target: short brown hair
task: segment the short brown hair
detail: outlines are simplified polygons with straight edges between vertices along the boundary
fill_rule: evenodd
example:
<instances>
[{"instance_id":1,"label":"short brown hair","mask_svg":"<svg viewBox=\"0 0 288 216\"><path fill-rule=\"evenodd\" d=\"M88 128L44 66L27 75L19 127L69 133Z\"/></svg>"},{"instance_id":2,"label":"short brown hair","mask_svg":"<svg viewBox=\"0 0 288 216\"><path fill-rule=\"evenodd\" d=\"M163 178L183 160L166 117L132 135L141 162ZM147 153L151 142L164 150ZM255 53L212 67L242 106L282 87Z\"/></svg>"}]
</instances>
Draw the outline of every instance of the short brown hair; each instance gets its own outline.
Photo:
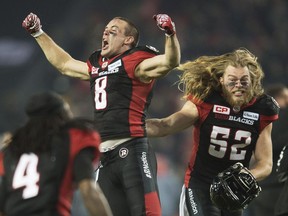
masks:
<instances>
[{"instance_id":1,"label":"short brown hair","mask_svg":"<svg viewBox=\"0 0 288 216\"><path fill-rule=\"evenodd\" d=\"M118 19L123 21L127 23L127 28L125 30L125 35L128 36L132 36L134 38L134 42L130 45L133 47L136 47L138 45L139 41L139 32L137 28L134 23L129 20L129 19L122 17L116 17L112 19Z\"/></svg>"}]
</instances>

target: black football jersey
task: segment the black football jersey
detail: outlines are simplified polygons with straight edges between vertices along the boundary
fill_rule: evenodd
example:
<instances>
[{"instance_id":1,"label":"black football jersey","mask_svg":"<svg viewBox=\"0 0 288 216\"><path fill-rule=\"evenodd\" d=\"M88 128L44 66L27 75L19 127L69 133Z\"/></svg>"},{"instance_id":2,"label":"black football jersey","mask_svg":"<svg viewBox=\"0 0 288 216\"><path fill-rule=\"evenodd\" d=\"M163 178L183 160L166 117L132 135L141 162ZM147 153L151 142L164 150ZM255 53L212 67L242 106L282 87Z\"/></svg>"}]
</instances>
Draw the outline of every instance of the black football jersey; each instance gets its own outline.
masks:
<instances>
[{"instance_id":1,"label":"black football jersey","mask_svg":"<svg viewBox=\"0 0 288 216\"><path fill-rule=\"evenodd\" d=\"M260 133L266 126L278 118L279 107L273 98L267 95L263 95L256 99L251 100L249 104L244 107L238 112L234 112L233 109L218 92L214 92L203 101L199 102L194 102L198 109L199 115L199 119L194 128L193 129L193 138L192 153L189 166L186 172L185 183L187 185L191 176L199 179L210 184L213 178L220 172L237 162L241 162L244 166L248 167L252 154L255 149L256 143ZM192 96L190 99L193 101Z\"/></svg>"},{"instance_id":2,"label":"black football jersey","mask_svg":"<svg viewBox=\"0 0 288 216\"><path fill-rule=\"evenodd\" d=\"M103 141L108 139L130 137L141 137L145 136L145 121L146 113L151 101L152 93L153 81L147 84L139 81L134 75L134 71L137 65L144 60L152 57L157 54L156 50L150 48L146 46L147 47L137 47L129 50L111 59L107 60L100 55L101 51L100 50L93 53L90 57L87 63L89 67L91 93L94 100L94 117L96 128L99 132Z\"/></svg>"},{"instance_id":3,"label":"black football jersey","mask_svg":"<svg viewBox=\"0 0 288 216\"><path fill-rule=\"evenodd\" d=\"M37 154L32 152L23 154L18 158L11 152L9 146L0 153L0 211L5 212L7 216L17 215L34 216L38 215L53 216L61 215L62 216L71 216L71 210L72 196L74 191L73 180L73 161L76 155L83 149L87 147L95 148L95 159L99 157L98 146L100 142L100 137L98 133L94 132L85 132L79 129L71 128L52 138L51 151Z\"/></svg>"}]
</instances>

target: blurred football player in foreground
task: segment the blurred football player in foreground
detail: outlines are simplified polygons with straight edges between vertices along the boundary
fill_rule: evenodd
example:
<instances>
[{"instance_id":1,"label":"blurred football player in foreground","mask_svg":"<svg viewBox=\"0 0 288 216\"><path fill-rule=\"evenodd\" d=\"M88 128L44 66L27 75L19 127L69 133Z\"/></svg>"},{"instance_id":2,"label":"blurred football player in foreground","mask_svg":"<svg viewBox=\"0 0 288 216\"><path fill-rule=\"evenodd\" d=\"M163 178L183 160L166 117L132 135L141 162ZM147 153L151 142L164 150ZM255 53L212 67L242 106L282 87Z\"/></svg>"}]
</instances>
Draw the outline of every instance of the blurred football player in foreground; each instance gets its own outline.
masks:
<instances>
[{"instance_id":1,"label":"blurred football player in foreground","mask_svg":"<svg viewBox=\"0 0 288 216\"><path fill-rule=\"evenodd\" d=\"M184 184L180 201L180 216L188 215L209 216L242 216L242 209L246 207L249 202L261 191L256 181L262 180L270 174L272 167L272 143L271 138L272 122L278 118L279 107L271 97L263 93L261 82L264 75L256 57L246 49L242 48L219 56L203 56L193 61L189 61L179 66L179 70L183 71L179 84L184 86L184 98L187 100L182 109L166 118L146 120L148 137L157 137L169 135L183 130L193 125L193 142L190 161L186 171ZM248 170L249 162L253 153L255 160L255 165ZM210 196L210 186L211 188L211 199Z\"/></svg>"},{"instance_id":2,"label":"blurred football player in foreground","mask_svg":"<svg viewBox=\"0 0 288 216\"><path fill-rule=\"evenodd\" d=\"M10 216L11 215L22 215L69 216L71 212L72 195L76 184L81 192L86 207L90 215L98 215L111 216L111 210L99 186L94 182L93 167L99 158L100 153L98 149L100 142L100 136L93 128L91 121L71 119L72 115L68 104L57 94L50 92L33 95L27 105L25 111L29 118L26 124L18 129L13 133L9 143L0 151L0 215Z\"/></svg>"}]
</instances>

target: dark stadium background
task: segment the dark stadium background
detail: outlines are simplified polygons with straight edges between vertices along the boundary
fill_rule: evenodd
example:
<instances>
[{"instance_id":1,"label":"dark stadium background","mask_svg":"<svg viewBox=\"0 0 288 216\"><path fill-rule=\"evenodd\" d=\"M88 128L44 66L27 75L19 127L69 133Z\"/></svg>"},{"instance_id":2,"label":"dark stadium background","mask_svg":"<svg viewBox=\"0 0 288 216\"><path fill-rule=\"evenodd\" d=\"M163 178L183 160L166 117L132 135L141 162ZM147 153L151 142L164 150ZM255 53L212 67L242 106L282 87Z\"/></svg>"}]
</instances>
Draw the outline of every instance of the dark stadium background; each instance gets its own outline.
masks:
<instances>
[{"instance_id":1,"label":"dark stadium background","mask_svg":"<svg viewBox=\"0 0 288 216\"><path fill-rule=\"evenodd\" d=\"M203 55L214 55L233 50L240 47L245 47L257 55L266 75L263 86L280 81L288 86L288 0L207 0L203 1L189 0L84 0L11 0L2 2L0 10L1 25L0 30L0 98L1 102L0 111L0 133L13 130L25 121L25 116L23 110L25 102L31 94L46 90L54 90L61 94L69 101L76 116L92 117L92 109L88 83L61 76L48 62L35 41L21 26L23 19L31 12L37 13L41 20L44 30L62 47L74 57L85 61L90 54L99 47L103 29L109 20L116 16L123 16L132 20L139 28L141 36L140 43L154 46L163 53L164 35L156 26L152 16L158 13L166 13L170 15L175 23L182 51L182 62ZM163 117L177 110L184 103L180 99L181 95L175 83L178 78L179 72L175 71L158 81L155 88L154 99L151 105L149 117ZM151 140L158 153L165 156L182 178L184 168L189 154L191 135L190 129L177 135L164 138Z\"/></svg>"}]
</instances>

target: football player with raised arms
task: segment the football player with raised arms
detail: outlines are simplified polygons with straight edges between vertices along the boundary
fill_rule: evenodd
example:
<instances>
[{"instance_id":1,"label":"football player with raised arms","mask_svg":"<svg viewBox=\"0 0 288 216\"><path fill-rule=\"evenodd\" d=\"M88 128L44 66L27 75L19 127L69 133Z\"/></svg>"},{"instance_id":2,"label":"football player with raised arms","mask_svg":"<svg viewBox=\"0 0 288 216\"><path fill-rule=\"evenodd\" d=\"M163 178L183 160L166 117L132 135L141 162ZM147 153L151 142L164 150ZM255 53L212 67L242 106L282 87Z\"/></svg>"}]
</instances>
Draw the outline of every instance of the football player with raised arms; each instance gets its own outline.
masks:
<instances>
[{"instance_id":1,"label":"football player with raised arms","mask_svg":"<svg viewBox=\"0 0 288 216\"><path fill-rule=\"evenodd\" d=\"M148 46L138 46L139 32L133 23L124 17L115 17L105 27L102 38L102 47L91 55L86 63L75 59L56 44L43 30L38 16L32 13L24 19L22 25L36 40L50 63L58 69L62 74L90 81L92 98L94 103L94 119L95 125L101 136L100 151L104 153L101 162L102 166L98 171L98 181L112 209L114 216L120 216L161 215L161 208L156 177L156 157L147 140L145 126L146 113L152 97L152 90L155 80L166 75L180 63L180 47L177 37L174 23L167 14L159 14L154 16L158 27L165 32L165 54L159 54L156 49L152 49Z\"/></svg>"},{"instance_id":2,"label":"football player with raised arms","mask_svg":"<svg viewBox=\"0 0 288 216\"><path fill-rule=\"evenodd\" d=\"M165 118L159 119L146 119L148 137L161 137L181 131L193 125L193 141L190 160L186 171L184 184L180 201L180 216L188 215L211 216L242 216L242 208L246 207L248 202L239 203L238 195L242 196L240 191L231 191L231 200L224 205L213 198L222 197L214 193L215 187L211 187L213 194L211 201L210 196L210 187L214 179L219 175L220 179L231 170L235 170L240 181L231 180L232 184L241 182L249 184L254 181L260 181L270 174L272 167L272 143L271 138L272 122L278 118L279 107L273 98L263 93L261 82L264 74L256 57L246 49L242 48L226 54L215 56L202 56L193 61L188 61L178 67L183 72L180 81L184 88L184 97L186 101L181 110ZM255 160L254 166L241 172L247 173L238 175L243 166L248 168L252 154ZM259 186L254 182L253 187L253 198L259 193ZM227 169L227 173L221 173ZM223 191L215 191L223 194Z\"/></svg>"}]
</instances>

